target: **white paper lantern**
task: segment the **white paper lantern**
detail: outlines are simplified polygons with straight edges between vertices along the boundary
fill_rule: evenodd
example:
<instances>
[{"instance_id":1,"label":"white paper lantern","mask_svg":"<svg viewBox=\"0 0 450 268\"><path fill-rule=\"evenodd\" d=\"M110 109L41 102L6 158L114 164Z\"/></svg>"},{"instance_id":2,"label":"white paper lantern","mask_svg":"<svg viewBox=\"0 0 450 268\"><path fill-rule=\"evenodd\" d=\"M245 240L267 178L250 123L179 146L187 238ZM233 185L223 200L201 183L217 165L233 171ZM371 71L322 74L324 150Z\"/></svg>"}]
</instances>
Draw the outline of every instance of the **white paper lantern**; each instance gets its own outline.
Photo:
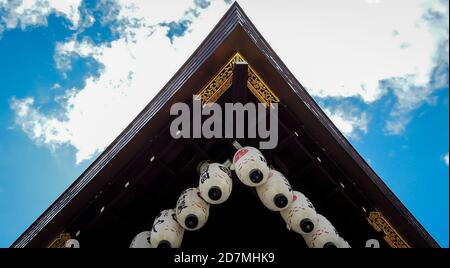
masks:
<instances>
[{"instance_id":1,"label":"white paper lantern","mask_svg":"<svg viewBox=\"0 0 450 268\"><path fill-rule=\"evenodd\" d=\"M156 218L153 224L150 237L150 242L151 248L180 248L184 234L184 230L176 220L176 214L174 209L170 209L161 212Z\"/></svg>"},{"instance_id":2,"label":"white paper lantern","mask_svg":"<svg viewBox=\"0 0 450 268\"><path fill-rule=\"evenodd\" d=\"M251 187L255 187L263 185L267 180L269 173L269 168L266 160L259 150L255 148L251 147L245 147L238 150L234 156L233 161L234 166L236 174L242 183L246 185Z\"/></svg>"},{"instance_id":3,"label":"white paper lantern","mask_svg":"<svg viewBox=\"0 0 450 268\"><path fill-rule=\"evenodd\" d=\"M149 231L144 231L135 236L130 245L130 248L151 248L150 240L150 236L151 232Z\"/></svg>"},{"instance_id":4,"label":"white paper lantern","mask_svg":"<svg viewBox=\"0 0 450 268\"><path fill-rule=\"evenodd\" d=\"M256 187L257 194L264 205L269 209L273 211L281 211L289 207L292 202L293 198L293 191L289 181L285 178L283 174L275 170L270 170L268 176L266 183L260 186Z\"/></svg>"},{"instance_id":5,"label":"white paper lantern","mask_svg":"<svg viewBox=\"0 0 450 268\"><path fill-rule=\"evenodd\" d=\"M297 191L293 191L293 201L291 205L287 209L280 212L282 217L286 223L288 229L300 234L308 234L313 232L316 227L318 223L318 216L313 205L306 196L301 193Z\"/></svg>"},{"instance_id":6,"label":"white paper lantern","mask_svg":"<svg viewBox=\"0 0 450 268\"><path fill-rule=\"evenodd\" d=\"M66 241L65 244L65 248L80 248L80 244L78 240L74 239L70 239Z\"/></svg>"},{"instance_id":7,"label":"white paper lantern","mask_svg":"<svg viewBox=\"0 0 450 268\"><path fill-rule=\"evenodd\" d=\"M341 237L340 237L338 242L337 245L338 248L351 248L350 244L345 240Z\"/></svg>"},{"instance_id":8,"label":"white paper lantern","mask_svg":"<svg viewBox=\"0 0 450 268\"><path fill-rule=\"evenodd\" d=\"M198 188L191 188L184 191L180 196L177 203L176 208L176 218L179 224L185 229L190 231L194 231L199 229L203 227L206 223L209 215L209 204L202 199L199 192Z\"/></svg>"},{"instance_id":9,"label":"white paper lantern","mask_svg":"<svg viewBox=\"0 0 450 268\"><path fill-rule=\"evenodd\" d=\"M230 195L232 190L232 186L231 171L226 166L217 163L207 164L207 165L200 175L199 190L203 199L207 202L211 204L219 204L224 203L228 199Z\"/></svg>"},{"instance_id":10,"label":"white paper lantern","mask_svg":"<svg viewBox=\"0 0 450 268\"><path fill-rule=\"evenodd\" d=\"M316 227L312 233L303 235L305 241L310 248L337 248L340 243L342 243L341 239L338 234L336 230L333 226L324 216L318 214L318 223Z\"/></svg>"}]
</instances>

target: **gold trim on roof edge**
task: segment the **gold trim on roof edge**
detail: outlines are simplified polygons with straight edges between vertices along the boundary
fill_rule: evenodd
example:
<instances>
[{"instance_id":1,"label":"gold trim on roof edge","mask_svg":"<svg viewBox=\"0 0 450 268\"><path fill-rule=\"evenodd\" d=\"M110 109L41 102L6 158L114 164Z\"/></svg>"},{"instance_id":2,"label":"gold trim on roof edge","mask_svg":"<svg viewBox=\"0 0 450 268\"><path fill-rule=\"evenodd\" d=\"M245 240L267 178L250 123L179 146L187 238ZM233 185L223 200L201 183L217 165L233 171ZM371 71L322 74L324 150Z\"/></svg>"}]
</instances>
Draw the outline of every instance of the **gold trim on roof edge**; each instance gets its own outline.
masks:
<instances>
[{"instance_id":1,"label":"gold trim on roof edge","mask_svg":"<svg viewBox=\"0 0 450 268\"><path fill-rule=\"evenodd\" d=\"M48 247L49 248L65 248L65 244L70 238L71 240L71 235L68 233L62 233L56 238L52 241Z\"/></svg>"},{"instance_id":2,"label":"gold trim on roof edge","mask_svg":"<svg viewBox=\"0 0 450 268\"><path fill-rule=\"evenodd\" d=\"M381 212L375 211L371 211L368 220L369 222L375 230L379 232L382 232L386 235L382 238L393 248L411 248L408 244L399 234L391 224L386 219Z\"/></svg>"},{"instance_id":3,"label":"gold trim on roof edge","mask_svg":"<svg viewBox=\"0 0 450 268\"><path fill-rule=\"evenodd\" d=\"M236 62L247 62L240 53L236 53L205 86L197 95L200 95L203 103L214 103L231 87L233 78L233 67ZM260 77L253 68L249 65L247 86L255 97L262 103L264 103L267 107L271 104L280 102L279 98L276 95Z\"/></svg>"}]
</instances>

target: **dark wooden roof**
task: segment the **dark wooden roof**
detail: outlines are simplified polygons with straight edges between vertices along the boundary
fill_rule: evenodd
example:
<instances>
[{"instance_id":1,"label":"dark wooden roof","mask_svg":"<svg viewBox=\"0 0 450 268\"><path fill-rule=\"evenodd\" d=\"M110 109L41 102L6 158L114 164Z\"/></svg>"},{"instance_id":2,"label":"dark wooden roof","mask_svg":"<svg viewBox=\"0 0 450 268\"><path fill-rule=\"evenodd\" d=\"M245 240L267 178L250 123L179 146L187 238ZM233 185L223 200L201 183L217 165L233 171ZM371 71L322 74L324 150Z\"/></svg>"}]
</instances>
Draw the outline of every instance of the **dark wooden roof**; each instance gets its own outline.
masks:
<instances>
[{"instance_id":1,"label":"dark wooden roof","mask_svg":"<svg viewBox=\"0 0 450 268\"><path fill-rule=\"evenodd\" d=\"M239 5L235 3L201 45L175 75L137 117L91 165L14 243L11 247L46 247L61 231L69 232L74 235L78 228L83 228L80 234L105 232L104 237L115 228L119 240L128 245L133 235L142 230L145 224L150 224L158 211L174 206L179 193L188 186L196 186L195 164L204 159L221 161L229 157L233 150L227 140L196 140L174 141L168 135L167 126L170 119L169 110L172 104L180 101L188 102L236 52L240 53L281 99L281 131L279 148L266 154L269 160L290 179L293 186L308 194L322 212L334 222L338 230L343 232L352 245L363 246L354 234L372 235L381 238L384 234L373 229L367 220L371 211L380 212L411 247L438 247L438 245L351 145L287 68L243 12ZM204 234L215 231L214 224L226 221L237 202L248 204L250 200L243 197L246 190L236 186L236 192L229 203L219 208L212 214ZM259 241L257 236L265 230L256 226L257 222L249 220L246 231L253 226L258 231L251 237ZM237 215L245 215L251 207L239 204L240 210ZM107 205L102 219L98 219L98 212L103 205ZM269 224L263 228L273 228L281 223L268 220ZM256 219L264 213L259 207L254 207ZM95 243L86 235L84 244ZM188 239L188 233L186 245L199 245ZM227 93L221 102L233 97ZM129 181L131 186L126 189L122 186ZM144 218L140 223L136 218L140 215ZM205 243L206 235L198 241ZM149 161L155 154L157 161ZM302 180L306 175L313 180ZM278 235L285 240L288 235ZM270 240L278 238L269 235ZM221 239L226 239L226 233ZM174 194L168 195L169 190Z\"/></svg>"}]
</instances>

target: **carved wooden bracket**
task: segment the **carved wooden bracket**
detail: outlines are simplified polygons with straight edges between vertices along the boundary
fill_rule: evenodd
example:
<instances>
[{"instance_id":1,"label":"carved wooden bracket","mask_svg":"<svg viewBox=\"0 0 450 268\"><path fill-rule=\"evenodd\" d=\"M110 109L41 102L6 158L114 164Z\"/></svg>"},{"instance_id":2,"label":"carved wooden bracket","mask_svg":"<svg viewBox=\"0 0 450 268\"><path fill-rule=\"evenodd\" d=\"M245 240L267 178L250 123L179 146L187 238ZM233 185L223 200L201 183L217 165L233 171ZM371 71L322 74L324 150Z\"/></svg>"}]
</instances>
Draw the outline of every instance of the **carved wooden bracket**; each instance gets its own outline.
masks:
<instances>
[{"instance_id":1,"label":"carved wooden bracket","mask_svg":"<svg viewBox=\"0 0 450 268\"><path fill-rule=\"evenodd\" d=\"M371 211L368 220L369 222L375 230L379 232L382 232L386 235L382 238L393 248L410 248L410 247L407 242L403 239L395 229L384 217L382 213L377 211Z\"/></svg>"},{"instance_id":2,"label":"carved wooden bracket","mask_svg":"<svg viewBox=\"0 0 450 268\"><path fill-rule=\"evenodd\" d=\"M220 70L213 78L197 95L200 95L203 103L214 103L231 87L233 79L233 67L236 62L247 62L240 53L236 53ZM247 86L256 98L267 107L271 104L280 102L279 98L276 95L260 77L250 65L248 71L248 81Z\"/></svg>"}]
</instances>

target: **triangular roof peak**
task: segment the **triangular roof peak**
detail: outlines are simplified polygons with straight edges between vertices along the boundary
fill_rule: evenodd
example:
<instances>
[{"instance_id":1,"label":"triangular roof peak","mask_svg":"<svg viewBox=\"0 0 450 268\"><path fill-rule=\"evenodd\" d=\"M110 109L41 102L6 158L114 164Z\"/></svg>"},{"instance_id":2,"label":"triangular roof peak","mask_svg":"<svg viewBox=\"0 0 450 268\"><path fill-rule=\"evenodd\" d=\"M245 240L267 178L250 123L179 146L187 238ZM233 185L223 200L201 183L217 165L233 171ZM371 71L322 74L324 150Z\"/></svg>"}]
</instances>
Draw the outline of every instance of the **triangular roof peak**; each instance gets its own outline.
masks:
<instances>
[{"instance_id":1,"label":"triangular roof peak","mask_svg":"<svg viewBox=\"0 0 450 268\"><path fill-rule=\"evenodd\" d=\"M95 195L115 182L122 183L122 172L131 162L147 153L141 151L158 138L161 130L168 125L170 107L173 103L189 100L193 94L200 92L229 64L237 58L245 59L256 78L257 82L267 87L269 98L280 103L283 108L299 122L298 126L306 132L314 134L314 146L320 149L313 153L329 160L337 166L348 179L350 186L354 188L356 195L363 193L366 207L358 207L375 230L385 234L385 240L393 247L409 246L414 247L438 247L437 244L351 145L288 69L251 22L238 3L234 2L228 11L189 59L146 107L116 139L89 167L16 241L11 247L37 247L48 244L58 235L65 230L67 226L87 205ZM267 101L256 89L251 92L262 102ZM209 96L213 102L221 96Z\"/></svg>"}]
</instances>

